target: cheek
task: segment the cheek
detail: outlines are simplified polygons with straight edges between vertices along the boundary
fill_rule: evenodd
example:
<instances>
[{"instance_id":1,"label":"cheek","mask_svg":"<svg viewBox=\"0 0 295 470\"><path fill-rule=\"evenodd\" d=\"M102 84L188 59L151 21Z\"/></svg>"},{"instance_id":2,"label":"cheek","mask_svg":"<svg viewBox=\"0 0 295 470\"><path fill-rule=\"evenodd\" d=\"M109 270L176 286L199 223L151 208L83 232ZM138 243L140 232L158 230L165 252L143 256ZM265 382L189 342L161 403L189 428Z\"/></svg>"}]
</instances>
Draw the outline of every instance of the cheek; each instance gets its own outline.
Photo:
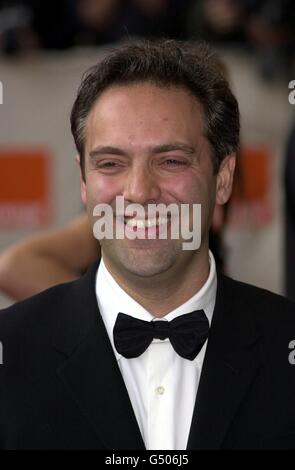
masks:
<instances>
[{"instance_id":1,"label":"cheek","mask_svg":"<svg viewBox=\"0 0 295 470\"><path fill-rule=\"evenodd\" d=\"M87 183L87 191L88 203L90 200L92 204L105 203L111 203L116 196L120 194L120 185L117 179L109 176L98 175L89 175Z\"/></svg>"},{"instance_id":2,"label":"cheek","mask_svg":"<svg viewBox=\"0 0 295 470\"><path fill-rule=\"evenodd\" d=\"M206 183L204 179L198 175L189 173L191 174L184 174L180 176L176 176L169 181L169 186L168 184L165 191L169 192L171 196L172 194L174 199L183 203L196 203L203 202L208 196L208 189Z\"/></svg>"}]
</instances>

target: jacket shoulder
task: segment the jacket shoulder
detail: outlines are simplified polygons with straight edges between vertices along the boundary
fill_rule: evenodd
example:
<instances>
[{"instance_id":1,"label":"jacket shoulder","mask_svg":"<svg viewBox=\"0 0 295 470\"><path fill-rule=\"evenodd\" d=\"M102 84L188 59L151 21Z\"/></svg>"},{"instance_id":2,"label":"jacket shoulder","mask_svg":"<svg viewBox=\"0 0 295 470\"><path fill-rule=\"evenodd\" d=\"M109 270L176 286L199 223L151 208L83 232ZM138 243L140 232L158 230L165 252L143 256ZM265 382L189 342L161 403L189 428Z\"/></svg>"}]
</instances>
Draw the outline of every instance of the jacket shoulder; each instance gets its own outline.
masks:
<instances>
[{"instance_id":1,"label":"jacket shoulder","mask_svg":"<svg viewBox=\"0 0 295 470\"><path fill-rule=\"evenodd\" d=\"M50 310L55 310L56 306L62 301L72 287L73 282L60 284L45 290L24 300L19 301L6 308L0 310L0 326L3 326L7 323L13 323L19 321L28 320L27 315L33 316L36 314L43 316Z\"/></svg>"},{"instance_id":2,"label":"jacket shoulder","mask_svg":"<svg viewBox=\"0 0 295 470\"><path fill-rule=\"evenodd\" d=\"M4 309L0 310L0 341L5 343L12 347L16 344L27 342L31 342L30 338L42 338L46 343L46 338L49 338L50 333L55 328L64 309L70 309L70 303L71 293L73 290L73 286L76 281L68 283L57 285L40 293L22 301L16 303Z\"/></svg>"},{"instance_id":3,"label":"jacket shoulder","mask_svg":"<svg viewBox=\"0 0 295 470\"><path fill-rule=\"evenodd\" d=\"M280 322L282 319L285 322L290 321L294 326L295 322L295 303L287 298L283 296L262 288L254 286L250 284L235 280L226 276L222 276L223 278L224 289L227 297L234 308L244 311L251 311L257 319Z\"/></svg>"}]
</instances>

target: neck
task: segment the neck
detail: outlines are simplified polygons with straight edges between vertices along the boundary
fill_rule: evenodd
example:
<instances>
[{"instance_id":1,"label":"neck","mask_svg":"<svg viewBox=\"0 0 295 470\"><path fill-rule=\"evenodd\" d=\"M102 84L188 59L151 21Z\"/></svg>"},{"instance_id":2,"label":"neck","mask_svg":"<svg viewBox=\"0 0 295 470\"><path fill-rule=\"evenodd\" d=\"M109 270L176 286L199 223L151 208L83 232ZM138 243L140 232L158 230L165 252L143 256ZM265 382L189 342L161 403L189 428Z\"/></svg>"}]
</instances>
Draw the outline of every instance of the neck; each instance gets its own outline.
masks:
<instances>
[{"instance_id":1,"label":"neck","mask_svg":"<svg viewBox=\"0 0 295 470\"><path fill-rule=\"evenodd\" d=\"M184 303L200 290L205 283L209 275L209 259L208 250L203 253L197 251L188 264L187 260L182 267L181 265L154 276L142 278L131 273L120 273L104 256L104 262L107 268L116 281L124 291L140 304L155 317L161 318Z\"/></svg>"}]
</instances>

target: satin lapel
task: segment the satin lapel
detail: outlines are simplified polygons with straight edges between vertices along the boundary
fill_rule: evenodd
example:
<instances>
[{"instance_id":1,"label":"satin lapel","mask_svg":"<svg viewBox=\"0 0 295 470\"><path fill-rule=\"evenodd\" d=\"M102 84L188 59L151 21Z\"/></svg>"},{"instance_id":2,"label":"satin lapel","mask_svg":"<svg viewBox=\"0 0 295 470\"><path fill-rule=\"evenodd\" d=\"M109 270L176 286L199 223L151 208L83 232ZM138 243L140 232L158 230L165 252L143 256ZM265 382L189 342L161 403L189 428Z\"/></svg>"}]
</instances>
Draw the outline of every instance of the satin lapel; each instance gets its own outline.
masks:
<instances>
[{"instance_id":1,"label":"satin lapel","mask_svg":"<svg viewBox=\"0 0 295 470\"><path fill-rule=\"evenodd\" d=\"M108 449L144 449L144 445L123 379L117 361L115 357L102 319L99 313L95 293L95 276L98 265L96 263L82 279L77 282L71 296L71 313L64 316L54 341L54 346L68 356L65 362L58 370L58 374L69 394L76 402L85 418L95 431L99 439Z\"/></svg>"},{"instance_id":2,"label":"satin lapel","mask_svg":"<svg viewBox=\"0 0 295 470\"><path fill-rule=\"evenodd\" d=\"M220 448L226 433L240 404L244 398L250 385L258 373L260 368L259 353L259 335L255 328L251 314L243 304L243 300L238 298L239 292L235 290L235 282L218 275L218 288L215 308L202 370L188 442L187 449L216 449Z\"/></svg>"}]
</instances>

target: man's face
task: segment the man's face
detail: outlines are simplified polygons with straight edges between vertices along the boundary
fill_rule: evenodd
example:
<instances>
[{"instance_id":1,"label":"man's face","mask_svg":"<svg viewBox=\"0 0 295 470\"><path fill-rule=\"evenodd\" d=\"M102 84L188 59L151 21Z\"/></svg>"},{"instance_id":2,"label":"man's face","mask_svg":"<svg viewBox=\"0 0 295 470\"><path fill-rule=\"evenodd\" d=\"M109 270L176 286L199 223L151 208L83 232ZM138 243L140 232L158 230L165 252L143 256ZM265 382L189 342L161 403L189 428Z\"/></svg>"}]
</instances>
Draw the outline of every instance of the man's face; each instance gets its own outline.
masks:
<instances>
[{"instance_id":1,"label":"man's face","mask_svg":"<svg viewBox=\"0 0 295 470\"><path fill-rule=\"evenodd\" d=\"M81 179L81 196L93 224L96 220L93 216L93 208L100 203L109 204L115 210L116 196L124 196L125 205L132 203L141 204L147 210L149 203L172 204L201 204L202 216L202 241L199 250L187 251L182 249L183 239L127 239L101 240L102 253L108 267L120 273L146 277L160 274L172 269L178 275L186 264L194 261L203 254L207 256L208 244L208 234L215 202L224 203L230 195L234 165L234 157L227 157L217 176L213 171L210 146L205 136L204 116L201 104L184 89L175 87L164 88L148 83L109 87L97 100L86 121L85 166L85 182Z\"/></svg>"}]
</instances>

